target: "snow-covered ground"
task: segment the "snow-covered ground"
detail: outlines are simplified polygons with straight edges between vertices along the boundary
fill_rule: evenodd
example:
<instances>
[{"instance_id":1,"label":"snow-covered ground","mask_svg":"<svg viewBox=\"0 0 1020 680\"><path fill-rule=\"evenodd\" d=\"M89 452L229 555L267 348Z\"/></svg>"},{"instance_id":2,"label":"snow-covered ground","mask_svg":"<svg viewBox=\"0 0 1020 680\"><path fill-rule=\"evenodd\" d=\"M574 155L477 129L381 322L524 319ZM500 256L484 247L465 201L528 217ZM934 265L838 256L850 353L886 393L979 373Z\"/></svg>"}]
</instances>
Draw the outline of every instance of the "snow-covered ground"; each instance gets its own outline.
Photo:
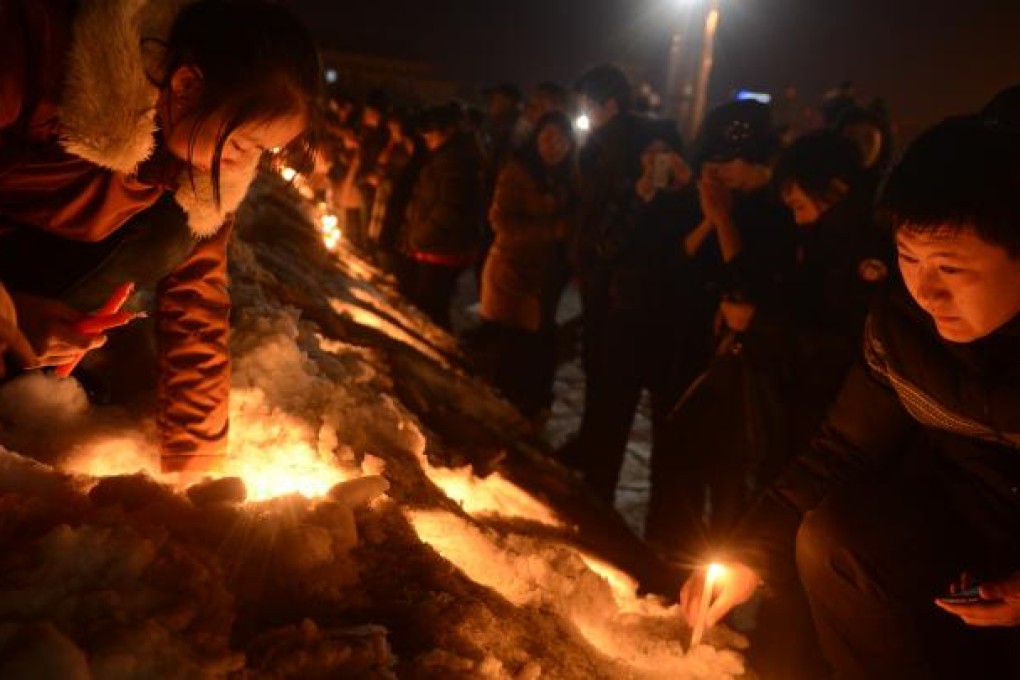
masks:
<instances>
[{"instance_id":1,"label":"snow-covered ground","mask_svg":"<svg viewBox=\"0 0 1020 680\"><path fill-rule=\"evenodd\" d=\"M542 433L543 439L554 449L561 447L578 431L583 414L585 379L580 354L579 322L582 309L580 294L574 286L568 286L561 299L557 314L557 322L561 327L574 325L575 346L570 358L559 365L556 373L552 411ZM651 408L649 396L646 391L639 402L621 471L614 506L632 530L638 535L642 535L648 506L650 487L651 425ZM461 333L478 325L478 293L474 271L468 271L461 277L453 306L454 331Z\"/></svg>"},{"instance_id":2,"label":"snow-covered ground","mask_svg":"<svg viewBox=\"0 0 1020 680\"><path fill-rule=\"evenodd\" d=\"M327 253L295 194L270 177L257 185L241 213L232 259L234 314L231 449L220 478L185 490L157 474L151 421L114 406L91 406L77 382L31 374L0 388L0 678L326 678L728 678L743 673L742 638L721 626L709 633L706 643L685 654L690 632L674 605L636 591L655 572L654 557L547 456L548 445L528 435L528 424L468 371L454 341L401 301L387 278L349 252ZM560 371L561 404L577 395L578 366ZM578 410L566 405L553 420L563 426Z\"/></svg>"}]
</instances>

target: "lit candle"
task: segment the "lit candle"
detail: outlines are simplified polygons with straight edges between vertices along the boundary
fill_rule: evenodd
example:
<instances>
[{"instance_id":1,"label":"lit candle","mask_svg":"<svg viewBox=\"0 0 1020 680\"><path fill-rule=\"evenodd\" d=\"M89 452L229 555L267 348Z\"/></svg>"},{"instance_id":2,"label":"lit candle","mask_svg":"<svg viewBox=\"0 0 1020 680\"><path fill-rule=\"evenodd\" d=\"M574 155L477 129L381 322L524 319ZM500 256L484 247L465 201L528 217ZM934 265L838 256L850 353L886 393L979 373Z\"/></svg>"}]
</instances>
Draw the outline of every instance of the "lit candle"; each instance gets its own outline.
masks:
<instances>
[{"instance_id":1,"label":"lit candle","mask_svg":"<svg viewBox=\"0 0 1020 680\"><path fill-rule=\"evenodd\" d=\"M281 171L281 175L285 181L290 182L295 179L298 173L295 169L288 167L284 167Z\"/></svg>"},{"instance_id":2,"label":"lit candle","mask_svg":"<svg viewBox=\"0 0 1020 680\"><path fill-rule=\"evenodd\" d=\"M321 224L325 233L334 230L338 227L339 221L337 216L333 214L324 214L321 218Z\"/></svg>"},{"instance_id":3,"label":"lit candle","mask_svg":"<svg viewBox=\"0 0 1020 680\"><path fill-rule=\"evenodd\" d=\"M342 236L341 231L337 227L326 232L323 238L324 244L328 250L335 250L337 247Z\"/></svg>"},{"instance_id":4,"label":"lit candle","mask_svg":"<svg viewBox=\"0 0 1020 680\"><path fill-rule=\"evenodd\" d=\"M704 633L708 612L710 606L715 585L719 579L723 576L725 569L721 564L712 563L705 569L705 582L695 621L693 627L690 648L691 651L700 643Z\"/></svg>"}]
</instances>

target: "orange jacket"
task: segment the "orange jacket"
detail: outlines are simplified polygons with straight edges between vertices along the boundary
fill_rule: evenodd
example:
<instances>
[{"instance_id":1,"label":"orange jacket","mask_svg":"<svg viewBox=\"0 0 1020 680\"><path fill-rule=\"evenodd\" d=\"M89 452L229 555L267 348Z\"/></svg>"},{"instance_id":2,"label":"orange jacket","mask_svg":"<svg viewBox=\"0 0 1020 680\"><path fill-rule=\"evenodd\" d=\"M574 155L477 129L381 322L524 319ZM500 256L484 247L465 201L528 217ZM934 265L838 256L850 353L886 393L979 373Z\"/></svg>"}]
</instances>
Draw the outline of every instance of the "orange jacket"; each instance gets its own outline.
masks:
<instances>
[{"instance_id":1,"label":"orange jacket","mask_svg":"<svg viewBox=\"0 0 1020 680\"><path fill-rule=\"evenodd\" d=\"M34 227L75 241L94 242L105 239L138 213L150 207L170 189L189 215L189 224L199 243L187 259L159 284L157 322L160 358L159 417L164 471L203 467L225 453L230 375L228 344L230 301L227 286L226 258L230 232L227 216L194 196L181 198L180 166L144 167L155 146L154 104L158 93L148 80L141 53L141 31L165 30L173 17L164 16L167 3L151 0L143 4L140 21L134 13L139 3L128 0L0 0L0 249L5 229Z\"/></svg>"}]
</instances>

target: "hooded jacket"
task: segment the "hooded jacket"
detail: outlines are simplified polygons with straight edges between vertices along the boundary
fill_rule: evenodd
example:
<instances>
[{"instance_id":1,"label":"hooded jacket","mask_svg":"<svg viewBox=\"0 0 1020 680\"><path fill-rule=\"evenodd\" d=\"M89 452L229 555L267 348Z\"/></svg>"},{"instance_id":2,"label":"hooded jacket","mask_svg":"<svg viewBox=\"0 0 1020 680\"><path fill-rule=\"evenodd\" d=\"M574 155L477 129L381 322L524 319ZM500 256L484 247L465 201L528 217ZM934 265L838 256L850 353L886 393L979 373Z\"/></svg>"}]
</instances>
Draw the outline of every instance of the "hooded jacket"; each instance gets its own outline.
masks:
<instances>
[{"instance_id":1,"label":"hooded jacket","mask_svg":"<svg viewBox=\"0 0 1020 680\"><path fill-rule=\"evenodd\" d=\"M86 243L101 242L170 192L185 213L196 245L182 263L159 283L157 294L160 374L158 422L162 440L163 469L169 471L200 465L224 453L227 429L229 385L229 300L226 265L230 213L239 204L256 170L254 166L223 171L220 206L214 202L211 178L196 171L192 178L182 162L152 159L158 141L155 114L158 92L151 76L159 67L146 58L144 45L164 40L183 2L179 0L0 0L0 181L0 249L5 238L23 229L39 229L58 237Z\"/></svg>"}]
</instances>

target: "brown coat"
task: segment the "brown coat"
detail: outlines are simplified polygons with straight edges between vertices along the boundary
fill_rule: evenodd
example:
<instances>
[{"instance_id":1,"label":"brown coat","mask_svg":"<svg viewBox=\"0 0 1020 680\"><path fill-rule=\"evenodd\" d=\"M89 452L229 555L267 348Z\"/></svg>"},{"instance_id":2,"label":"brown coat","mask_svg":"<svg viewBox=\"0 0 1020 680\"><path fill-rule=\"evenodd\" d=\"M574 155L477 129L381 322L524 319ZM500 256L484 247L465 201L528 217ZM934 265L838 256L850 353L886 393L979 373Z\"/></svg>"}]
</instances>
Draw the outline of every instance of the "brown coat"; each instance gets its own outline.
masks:
<instances>
[{"instance_id":1,"label":"brown coat","mask_svg":"<svg viewBox=\"0 0 1020 680\"><path fill-rule=\"evenodd\" d=\"M184 168L171 164L142 164L154 152L156 90L150 83L141 49L142 37L164 37L180 4L171 0L0 0L0 248L4 232L16 228L36 228L71 239L90 243L103 240L170 190L185 211L198 244L188 258L158 285L158 326L160 353L160 423L164 470L199 467L225 452L230 378L228 344L230 298L227 290L226 256L230 233L226 211L237 206L256 168L250 167L222 180L222 211L212 204L209 177L196 177L196 182L178 181Z\"/></svg>"},{"instance_id":2,"label":"brown coat","mask_svg":"<svg viewBox=\"0 0 1020 680\"><path fill-rule=\"evenodd\" d=\"M499 176L489 216L495 238L483 269L481 284L481 313L483 318L517 328L538 331L544 319L544 306L549 299L548 292L556 271L559 246L567 231L567 216L562 200L542 188L537 180L516 160L505 165Z\"/></svg>"}]
</instances>

